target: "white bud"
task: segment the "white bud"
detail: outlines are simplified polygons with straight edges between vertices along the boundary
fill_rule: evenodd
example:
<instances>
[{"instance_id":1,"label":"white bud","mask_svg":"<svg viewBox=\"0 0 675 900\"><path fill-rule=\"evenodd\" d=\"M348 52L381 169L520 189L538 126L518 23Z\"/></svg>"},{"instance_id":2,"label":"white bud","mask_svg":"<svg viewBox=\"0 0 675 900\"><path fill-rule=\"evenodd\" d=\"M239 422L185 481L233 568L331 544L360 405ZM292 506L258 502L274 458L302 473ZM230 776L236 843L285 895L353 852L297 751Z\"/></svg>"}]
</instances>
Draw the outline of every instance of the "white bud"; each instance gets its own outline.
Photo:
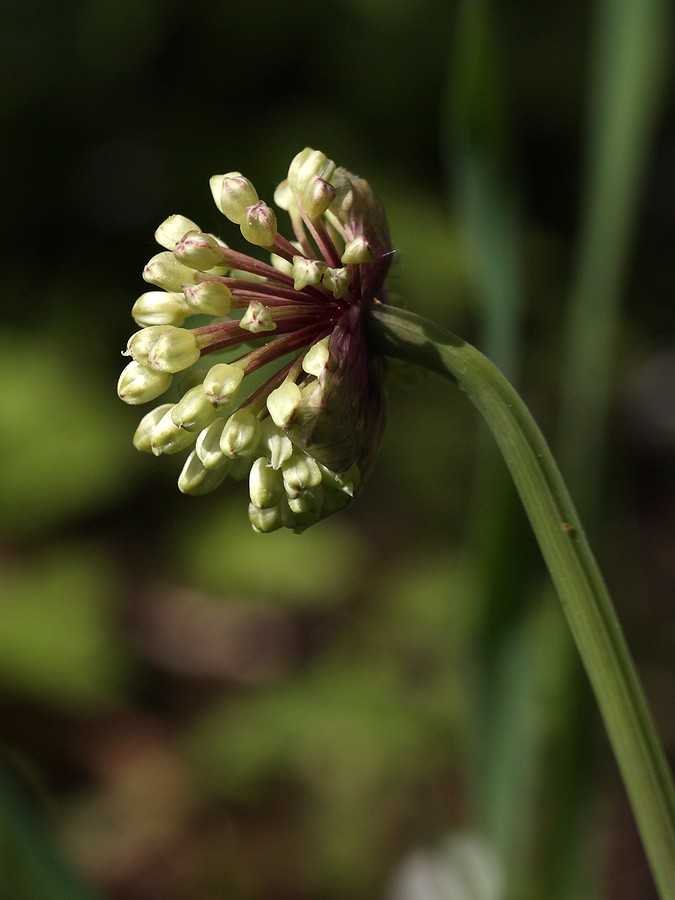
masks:
<instances>
[{"instance_id":1,"label":"white bud","mask_svg":"<svg viewBox=\"0 0 675 900\"><path fill-rule=\"evenodd\" d=\"M208 427L201 431L197 437L196 442L195 449L198 456L205 468L218 468L226 464L229 460L224 454L220 445L220 440L225 424L225 420L220 417L211 423Z\"/></svg>"},{"instance_id":2,"label":"white bud","mask_svg":"<svg viewBox=\"0 0 675 900\"><path fill-rule=\"evenodd\" d=\"M220 438L220 446L225 455L232 458L243 456L250 457L256 452L258 446L261 433L260 423L256 416L245 408L238 410L230 416L226 423Z\"/></svg>"},{"instance_id":3,"label":"white bud","mask_svg":"<svg viewBox=\"0 0 675 900\"><path fill-rule=\"evenodd\" d=\"M196 284L184 286L184 300L191 311L216 317L222 317L227 315L231 309L232 293L225 283L214 281L203 281Z\"/></svg>"},{"instance_id":4,"label":"white bud","mask_svg":"<svg viewBox=\"0 0 675 900\"><path fill-rule=\"evenodd\" d=\"M251 502L258 508L267 508L275 506L280 502L284 494L284 483L281 473L273 468L264 457L260 457L252 464L249 476L249 490Z\"/></svg>"},{"instance_id":5,"label":"white bud","mask_svg":"<svg viewBox=\"0 0 675 900\"><path fill-rule=\"evenodd\" d=\"M151 450L154 455L167 454L174 454L191 445L195 439L194 433L179 427L172 421L172 405L164 414L153 429L150 438Z\"/></svg>"},{"instance_id":6,"label":"white bud","mask_svg":"<svg viewBox=\"0 0 675 900\"><path fill-rule=\"evenodd\" d=\"M200 353L194 333L188 329L179 328L171 325L157 325L145 328L130 337L126 351L135 361L160 372L175 373L187 368L199 359Z\"/></svg>"},{"instance_id":7,"label":"white bud","mask_svg":"<svg viewBox=\"0 0 675 900\"><path fill-rule=\"evenodd\" d=\"M195 386L188 390L172 409L171 417L175 425L189 431L200 431L209 425L217 415L217 411L209 401L202 384Z\"/></svg>"},{"instance_id":8,"label":"white bud","mask_svg":"<svg viewBox=\"0 0 675 900\"><path fill-rule=\"evenodd\" d=\"M301 404L301 392L297 385L293 382L284 382L281 386L270 393L266 401L268 410L273 421L279 428L284 429L290 425L294 418Z\"/></svg>"},{"instance_id":9,"label":"white bud","mask_svg":"<svg viewBox=\"0 0 675 900\"><path fill-rule=\"evenodd\" d=\"M254 530L259 533L269 533L283 527L284 523L283 509L281 504L275 507L262 509L257 507L251 503L248 510L249 516L249 520Z\"/></svg>"},{"instance_id":10,"label":"white bud","mask_svg":"<svg viewBox=\"0 0 675 900\"><path fill-rule=\"evenodd\" d=\"M291 457L294 448L290 438L281 431L276 425L271 418L267 417L262 424L262 442L267 449L267 457L273 469L280 469L286 461Z\"/></svg>"},{"instance_id":11,"label":"white bud","mask_svg":"<svg viewBox=\"0 0 675 900\"><path fill-rule=\"evenodd\" d=\"M307 373L319 377L327 366L330 357L329 346L329 337L326 337L313 345L304 357L302 363L302 368Z\"/></svg>"},{"instance_id":12,"label":"white bud","mask_svg":"<svg viewBox=\"0 0 675 900\"><path fill-rule=\"evenodd\" d=\"M240 227L241 232L246 240L256 246L266 248L273 246L277 232L277 222L274 210L265 203L261 201L246 208Z\"/></svg>"},{"instance_id":13,"label":"white bud","mask_svg":"<svg viewBox=\"0 0 675 900\"><path fill-rule=\"evenodd\" d=\"M168 250L173 251L176 245L187 232L200 230L198 225L189 219L181 215L176 214L168 217L157 229L155 233L155 238L158 244Z\"/></svg>"},{"instance_id":14,"label":"white bud","mask_svg":"<svg viewBox=\"0 0 675 900\"><path fill-rule=\"evenodd\" d=\"M341 258L341 262L345 265L366 263L372 261L373 257L368 241L363 235L357 235L354 239L347 243Z\"/></svg>"},{"instance_id":15,"label":"white bud","mask_svg":"<svg viewBox=\"0 0 675 900\"><path fill-rule=\"evenodd\" d=\"M191 231L184 235L173 251L176 259L180 262L195 270L207 270L223 262L223 250L219 242L214 236L196 231Z\"/></svg>"},{"instance_id":16,"label":"white bud","mask_svg":"<svg viewBox=\"0 0 675 900\"><path fill-rule=\"evenodd\" d=\"M213 175L210 180L210 185L214 200L220 211L231 221L240 225L244 219L246 208L258 203L258 195L252 183L238 172L233 172L223 175Z\"/></svg>"},{"instance_id":17,"label":"white bud","mask_svg":"<svg viewBox=\"0 0 675 900\"><path fill-rule=\"evenodd\" d=\"M176 326L182 325L185 319L190 312L182 294L178 293L161 291L153 291L142 294L136 301L132 309L132 316L138 325L144 326L170 324Z\"/></svg>"},{"instance_id":18,"label":"white bud","mask_svg":"<svg viewBox=\"0 0 675 900\"><path fill-rule=\"evenodd\" d=\"M227 469L223 467L215 469L205 467L194 450L189 454L178 479L178 488L184 494L201 495L211 492L219 486L227 475Z\"/></svg>"},{"instance_id":19,"label":"white bud","mask_svg":"<svg viewBox=\"0 0 675 900\"><path fill-rule=\"evenodd\" d=\"M146 414L141 420L135 431L133 438L133 446L141 452L152 453L152 448L151 443L154 430L167 411L173 407L171 403L160 405Z\"/></svg>"},{"instance_id":20,"label":"white bud","mask_svg":"<svg viewBox=\"0 0 675 900\"><path fill-rule=\"evenodd\" d=\"M283 467L282 471L285 488L289 497L298 496L301 492L317 487L322 481L322 473L317 462L311 457L302 453L297 453Z\"/></svg>"},{"instance_id":21,"label":"white bud","mask_svg":"<svg viewBox=\"0 0 675 900\"><path fill-rule=\"evenodd\" d=\"M203 386L208 402L217 408L223 407L231 402L234 398L244 377L244 370L242 366L237 364L220 363L211 368L204 379Z\"/></svg>"},{"instance_id":22,"label":"white bud","mask_svg":"<svg viewBox=\"0 0 675 900\"><path fill-rule=\"evenodd\" d=\"M151 401L167 390L171 383L172 378L170 373L160 372L134 360L126 366L122 372L118 381L117 389L119 397L125 402L131 405L138 405Z\"/></svg>"},{"instance_id":23,"label":"white bud","mask_svg":"<svg viewBox=\"0 0 675 900\"><path fill-rule=\"evenodd\" d=\"M183 264L177 260L172 252L165 251L154 256L148 263L143 271L142 276L145 281L158 286L167 291L181 291L184 284L194 283L198 277L197 271Z\"/></svg>"}]
</instances>

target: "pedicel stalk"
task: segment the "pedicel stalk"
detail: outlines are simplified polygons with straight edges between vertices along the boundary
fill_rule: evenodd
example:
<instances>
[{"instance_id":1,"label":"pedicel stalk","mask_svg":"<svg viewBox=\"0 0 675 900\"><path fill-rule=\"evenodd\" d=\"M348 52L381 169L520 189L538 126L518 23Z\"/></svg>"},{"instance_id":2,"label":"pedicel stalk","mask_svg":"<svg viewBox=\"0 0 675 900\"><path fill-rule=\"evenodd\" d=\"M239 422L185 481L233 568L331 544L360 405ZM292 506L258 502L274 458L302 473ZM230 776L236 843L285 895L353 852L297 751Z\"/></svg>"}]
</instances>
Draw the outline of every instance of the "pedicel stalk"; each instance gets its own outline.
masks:
<instances>
[{"instance_id":1,"label":"pedicel stalk","mask_svg":"<svg viewBox=\"0 0 675 900\"><path fill-rule=\"evenodd\" d=\"M142 278L156 289L140 295L131 312L141 329L131 336L124 354L131 357L118 382L118 395L129 404L146 404L172 388L174 399L156 406L142 418L134 436L135 448L158 455L189 451L178 480L179 490L193 495L211 492L228 477L249 480L249 520L258 533L286 527L298 532L347 506L360 491L374 460L383 429L385 357L399 358L435 372L461 385L490 427L507 463L535 533L596 696L617 759L662 900L675 899L675 794L671 777L610 598L570 498L544 438L516 391L489 360L461 339L411 313L387 305L386 280L393 253L384 211L367 182L342 168L315 149L305 148L294 159L274 195L275 205L289 214L292 240L279 233L275 211L260 198L250 180L237 171L211 177L210 186L217 207L266 258L238 252L182 215L169 216L154 235L162 249L146 266ZM199 316L196 327L183 327L186 319Z\"/></svg>"}]
</instances>

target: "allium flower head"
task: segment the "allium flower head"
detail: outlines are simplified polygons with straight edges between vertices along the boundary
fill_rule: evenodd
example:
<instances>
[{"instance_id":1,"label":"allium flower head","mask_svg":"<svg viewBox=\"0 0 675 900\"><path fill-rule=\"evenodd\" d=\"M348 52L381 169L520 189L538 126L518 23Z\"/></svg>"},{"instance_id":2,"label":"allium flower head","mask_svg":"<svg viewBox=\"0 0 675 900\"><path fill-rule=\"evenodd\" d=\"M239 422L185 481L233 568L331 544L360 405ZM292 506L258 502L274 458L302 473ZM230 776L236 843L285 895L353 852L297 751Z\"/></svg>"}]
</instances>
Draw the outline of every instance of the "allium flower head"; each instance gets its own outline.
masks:
<instances>
[{"instance_id":1,"label":"allium flower head","mask_svg":"<svg viewBox=\"0 0 675 900\"><path fill-rule=\"evenodd\" d=\"M137 449L158 455L190 451L177 483L184 493L202 494L214 489L228 476L250 480L249 518L255 530L265 532L284 526L298 531L347 505L355 496L371 464L383 428L383 360L370 356L365 337L365 313L370 304L385 299L385 281L392 254L384 211L366 181L337 166L322 153L307 147L292 160L287 177L274 192L275 205L289 214L294 240L279 234L275 211L259 198L254 185L238 171L211 177L210 186L216 205L250 243L270 254L267 261L231 249L215 235L203 233L196 223L179 215L170 216L155 232L162 250L149 261L142 276L154 288L138 298L131 313L141 329L130 337L125 354L131 357L118 382L118 395L130 405L156 400L176 380L179 399L159 405L143 417L133 438ZM194 328L183 327L186 319L200 317ZM256 380L247 377L262 369Z\"/></svg>"}]
</instances>

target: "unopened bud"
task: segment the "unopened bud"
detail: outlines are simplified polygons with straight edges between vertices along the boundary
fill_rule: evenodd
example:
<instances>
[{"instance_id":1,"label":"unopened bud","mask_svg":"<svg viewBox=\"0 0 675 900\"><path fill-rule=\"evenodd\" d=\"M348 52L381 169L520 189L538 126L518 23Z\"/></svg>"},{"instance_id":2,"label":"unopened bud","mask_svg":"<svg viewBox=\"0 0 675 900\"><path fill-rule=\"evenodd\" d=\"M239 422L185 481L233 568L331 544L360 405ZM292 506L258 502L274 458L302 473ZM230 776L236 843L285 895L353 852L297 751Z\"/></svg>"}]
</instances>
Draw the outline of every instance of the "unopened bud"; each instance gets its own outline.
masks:
<instances>
[{"instance_id":1,"label":"unopened bud","mask_svg":"<svg viewBox=\"0 0 675 900\"><path fill-rule=\"evenodd\" d=\"M284 429L288 427L292 422L301 404L302 399L300 390L297 385L293 382L288 381L283 383L282 385L271 392L267 398L266 404L271 417L274 422L279 428Z\"/></svg>"},{"instance_id":2,"label":"unopened bud","mask_svg":"<svg viewBox=\"0 0 675 900\"><path fill-rule=\"evenodd\" d=\"M290 438L281 431L271 418L263 419L262 428L262 443L267 449L267 457L273 469L280 469L292 455L294 447Z\"/></svg>"},{"instance_id":3,"label":"unopened bud","mask_svg":"<svg viewBox=\"0 0 675 900\"><path fill-rule=\"evenodd\" d=\"M117 387L118 395L123 401L131 405L138 405L151 401L167 390L171 383L172 377L170 373L158 371L134 360L126 366L120 376Z\"/></svg>"},{"instance_id":4,"label":"unopened bud","mask_svg":"<svg viewBox=\"0 0 675 900\"><path fill-rule=\"evenodd\" d=\"M298 524L308 524L310 520L315 520L321 513L323 506L323 497L324 493L321 484L314 488L302 490L293 496L288 498L288 505L290 510L298 517L302 517Z\"/></svg>"},{"instance_id":5,"label":"unopened bud","mask_svg":"<svg viewBox=\"0 0 675 900\"><path fill-rule=\"evenodd\" d=\"M347 243L341 258L341 262L345 265L367 263L372 261L373 257L368 241L363 235L357 235L354 239Z\"/></svg>"},{"instance_id":6,"label":"unopened bud","mask_svg":"<svg viewBox=\"0 0 675 900\"><path fill-rule=\"evenodd\" d=\"M274 202L277 207L285 211L290 211L294 204L293 193L288 178L278 184L273 196Z\"/></svg>"},{"instance_id":7,"label":"unopened bud","mask_svg":"<svg viewBox=\"0 0 675 900\"><path fill-rule=\"evenodd\" d=\"M219 486L227 475L227 468L205 468L194 449L188 457L178 479L178 487L182 493L194 495L201 495L211 492Z\"/></svg>"},{"instance_id":8,"label":"unopened bud","mask_svg":"<svg viewBox=\"0 0 675 900\"><path fill-rule=\"evenodd\" d=\"M334 187L322 178L317 176L308 181L300 193L300 200L302 207L310 219L317 219L326 212L333 202L336 196Z\"/></svg>"},{"instance_id":9,"label":"unopened bud","mask_svg":"<svg viewBox=\"0 0 675 900\"><path fill-rule=\"evenodd\" d=\"M261 431L261 426L257 417L246 408L238 410L230 416L226 423L220 438L221 448L225 455L232 458L241 456L250 457L255 453L258 447Z\"/></svg>"},{"instance_id":10,"label":"unopened bud","mask_svg":"<svg viewBox=\"0 0 675 900\"><path fill-rule=\"evenodd\" d=\"M191 231L184 235L173 251L175 258L192 269L199 270L207 270L223 262L223 249L218 241L214 236L197 231Z\"/></svg>"},{"instance_id":11,"label":"unopened bud","mask_svg":"<svg viewBox=\"0 0 675 900\"><path fill-rule=\"evenodd\" d=\"M276 216L272 208L262 201L246 208L244 216L240 224L241 233L248 242L260 247L267 248L273 246L277 232Z\"/></svg>"},{"instance_id":12,"label":"unopened bud","mask_svg":"<svg viewBox=\"0 0 675 900\"><path fill-rule=\"evenodd\" d=\"M297 453L289 462L285 464L282 470L284 484L289 497L297 496L301 492L317 487L322 482L322 473L318 463L311 457L305 454Z\"/></svg>"},{"instance_id":13,"label":"unopened bud","mask_svg":"<svg viewBox=\"0 0 675 900\"><path fill-rule=\"evenodd\" d=\"M176 245L183 237L187 232L200 230L198 225L189 219L181 215L176 214L168 217L157 229L155 233L155 238L158 244L168 250L173 251Z\"/></svg>"},{"instance_id":14,"label":"unopened bud","mask_svg":"<svg viewBox=\"0 0 675 900\"><path fill-rule=\"evenodd\" d=\"M159 291L151 291L143 294L137 299L132 308L132 316L138 325L143 326L170 324L176 326L182 325L185 319L190 312L182 294L173 292Z\"/></svg>"},{"instance_id":15,"label":"unopened bud","mask_svg":"<svg viewBox=\"0 0 675 900\"><path fill-rule=\"evenodd\" d=\"M283 514L282 504L275 507L262 509L257 507L251 503L248 511L250 523L255 531L261 533L269 533L279 529L285 524Z\"/></svg>"},{"instance_id":16,"label":"unopened bud","mask_svg":"<svg viewBox=\"0 0 675 900\"><path fill-rule=\"evenodd\" d=\"M127 347L127 353L137 362L157 371L171 374L184 370L199 359L200 353L194 333L190 330L168 325L158 325L145 328L130 337Z\"/></svg>"},{"instance_id":17,"label":"unopened bud","mask_svg":"<svg viewBox=\"0 0 675 900\"><path fill-rule=\"evenodd\" d=\"M167 291L181 291L184 284L190 284L195 282L198 276L197 271L183 264L177 260L172 252L165 251L154 256L148 263L143 271L142 276L145 281L162 288Z\"/></svg>"},{"instance_id":18,"label":"unopened bud","mask_svg":"<svg viewBox=\"0 0 675 900\"><path fill-rule=\"evenodd\" d=\"M209 425L217 415L217 411L209 401L202 385L198 385L188 390L172 409L171 417L175 425L188 431L200 431Z\"/></svg>"},{"instance_id":19,"label":"unopened bud","mask_svg":"<svg viewBox=\"0 0 675 900\"><path fill-rule=\"evenodd\" d=\"M231 221L239 225L244 221L246 208L258 203L258 195L252 183L238 172L233 172L223 175L215 175L210 178L210 185L215 203L221 212Z\"/></svg>"},{"instance_id":20,"label":"unopened bud","mask_svg":"<svg viewBox=\"0 0 675 900\"><path fill-rule=\"evenodd\" d=\"M244 371L242 365L234 364L220 363L211 368L204 379L203 388L208 401L213 407L220 408L230 403L236 394L244 376Z\"/></svg>"},{"instance_id":21,"label":"unopened bud","mask_svg":"<svg viewBox=\"0 0 675 900\"><path fill-rule=\"evenodd\" d=\"M227 285L221 282L213 281L203 281L193 285L185 285L184 290L184 298L188 307L198 313L218 317L226 316L231 309L232 294Z\"/></svg>"},{"instance_id":22,"label":"unopened bud","mask_svg":"<svg viewBox=\"0 0 675 900\"><path fill-rule=\"evenodd\" d=\"M315 177L319 177L329 182L333 176L336 167L333 161L320 151L307 147L296 155L289 166L288 181L293 189L301 192L308 183Z\"/></svg>"},{"instance_id":23,"label":"unopened bud","mask_svg":"<svg viewBox=\"0 0 675 900\"><path fill-rule=\"evenodd\" d=\"M219 418L214 421L197 436L195 448L197 454L203 465L207 468L215 468L222 467L225 463L230 461L225 456L220 445L220 440L225 424L225 419Z\"/></svg>"},{"instance_id":24,"label":"unopened bud","mask_svg":"<svg viewBox=\"0 0 675 900\"><path fill-rule=\"evenodd\" d=\"M165 414L172 408L172 403L160 405L146 414L141 420L133 436L133 444L135 448L141 452L152 453L152 435L158 424Z\"/></svg>"},{"instance_id":25,"label":"unopened bud","mask_svg":"<svg viewBox=\"0 0 675 900\"><path fill-rule=\"evenodd\" d=\"M258 508L267 508L275 506L280 502L284 494L284 484L281 472L274 469L264 457L260 457L253 463L249 475L249 490L251 502Z\"/></svg>"},{"instance_id":26,"label":"unopened bud","mask_svg":"<svg viewBox=\"0 0 675 900\"><path fill-rule=\"evenodd\" d=\"M155 455L168 454L174 454L191 445L195 439L195 434L177 426L172 419L172 406L164 414L154 428L150 436L151 451Z\"/></svg>"},{"instance_id":27,"label":"unopened bud","mask_svg":"<svg viewBox=\"0 0 675 900\"><path fill-rule=\"evenodd\" d=\"M329 346L329 338L327 337L313 345L304 357L302 363L302 368L307 373L319 377L327 366L330 357Z\"/></svg>"}]
</instances>

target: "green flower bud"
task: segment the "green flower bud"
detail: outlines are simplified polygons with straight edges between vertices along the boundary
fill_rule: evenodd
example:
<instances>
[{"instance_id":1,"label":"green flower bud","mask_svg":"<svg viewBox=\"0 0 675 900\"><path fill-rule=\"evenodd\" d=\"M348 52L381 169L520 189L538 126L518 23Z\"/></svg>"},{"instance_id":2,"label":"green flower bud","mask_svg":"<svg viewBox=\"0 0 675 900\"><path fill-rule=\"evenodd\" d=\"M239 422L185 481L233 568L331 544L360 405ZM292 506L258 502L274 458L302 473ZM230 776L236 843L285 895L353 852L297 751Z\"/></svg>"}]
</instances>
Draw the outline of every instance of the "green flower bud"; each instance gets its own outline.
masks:
<instances>
[{"instance_id":1,"label":"green flower bud","mask_svg":"<svg viewBox=\"0 0 675 900\"><path fill-rule=\"evenodd\" d=\"M296 497L302 492L316 487L322 483L322 473L318 463L313 458L302 453L297 453L283 466L282 471L284 485L289 498Z\"/></svg>"},{"instance_id":2,"label":"green flower bud","mask_svg":"<svg viewBox=\"0 0 675 900\"><path fill-rule=\"evenodd\" d=\"M195 439L195 434L178 426L173 422L172 413L173 407L169 407L156 424L150 436L151 452L157 456L164 454L174 454L191 445Z\"/></svg>"},{"instance_id":3,"label":"green flower bud","mask_svg":"<svg viewBox=\"0 0 675 900\"><path fill-rule=\"evenodd\" d=\"M263 445L267 450L267 457L273 469L280 469L291 457L294 449L292 441L278 428L271 418L266 418L262 424L262 436L261 441Z\"/></svg>"},{"instance_id":4,"label":"green flower bud","mask_svg":"<svg viewBox=\"0 0 675 900\"><path fill-rule=\"evenodd\" d=\"M158 325L145 328L130 337L127 347L127 355L131 355L135 361L160 372L175 373L187 368L199 359L200 353L195 336L192 331L169 325Z\"/></svg>"},{"instance_id":5,"label":"green flower bud","mask_svg":"<svg viewBox=\"0 0 675 900\"><path fill-rule=\"evenodd\" d=\"M277 506L284 495L284 484L281 472L273 468L264 457L260 457L252 464L249 476L249 490L251 502L254 506L262 509Z\"/></svg>"},{"instance_id":6,"label":"green flower bud","mask_svg":"<svg viewBox=\"0 0 675 900\"><path fill-rule=\"evenodd\" d=\"M276 216L272 208L261 201L246 208L244 217L240 224L241 233L248 242L260 247L267 248L273 246L277 232L277 225Z\"/></svg>"},{"instance_id":7,"label":"green flower bud","mask_svg":"<svg viewBox=\"0 0 675 900\"><path fill-rule=\"evenodd\" d=\"M202 385L198 385L188 390L172 409L171 417L175 425L188 431L200 431L209 425L217 415L217 411L209 401Z\"/></svg>"},{"instance_id":8,"label":"green flower bud","mask_svg":"<svg viewBox=\"0 0 675 900\"><path fill-rule=\"evenodd\" d=\"M203 387L208 401L213 407L220 408L232 402L244 377L244 371L241 365L234 363L230 364L220 363L212 367L204 378Z\"/></svg>"},{"instance_id":9,"label":"green flower bud","mask_svg":"<svg viewBox=\"0 0 675 900\"><path fill-rule=\"evenodd\" d=\"M187 232L200 230L198 225L189 219L181 215L171 215L159 226L155 233L155 238L158 244L168 250L173 251L176 245L183 237Z\"/></svg>"},{"instance_id":10,"label":"green flower bud","mask_svg":"<svg viewBox=\"0 0 675 900\"><path fill-rule=\"evenodd\" d=\"M190 284L196 282L198 275L197 271L183 264L176 259L173 253L168 251L157 254L149 261L144 270L142 276L145 281L169 291L177 292L181 291L184 284Z\"/></svg>"},{"instance_id":11,"label":"green flower bud","mask_svg":"<svg viewBox=\"0 0 675 900\"><path fill-rule=\"evenodd\" d=\"M185 319L190 312L182 294L162 291L151 291L143 294L137 299L132 308L132 316L138 325L143 326L170 324L176 326L182 325Z\"/></svg>"},{"instance_id":12,"label":"green flower bud","mask_svg":"<svg viewBox=\"0 0 675 900\"><path fill-rule=\"evenodd\" d=\"M254 530L259 533L269 533L279 529L285 525L282 504L275 507L262 509L257 507L251 503L248 510L249 520Z\"/></svg>"},{"instance_id":13,"label":"green flower bud","mask_svg":"<svg viewBox=\"0 0 675 900\"><path fill-rule=\"evenodd\" d=\"M327 265L320 261L307 258L303 256L294 256L293 260L292 275L294 279L294 289L299 291L304 289L308 285L314 286L320 284L323 276L327 270Z\"/></svg>"},{"instance_id":14,"label":"green flower bud","mask_svg":"<svg viewBox=\"0 0 675 900\"><path fill-rule=\"evenodd\" d=\"M226 423L224 419L219 418L214 421L197 436L195 450L200 460L205 468L218 468L223 466L230 461L224 454L220 445L220 439Z\"/></svg>"},{"instance_id":15,"label":"green flower bud","mask_svg":"<svg viewBox=\"0 0 675 900\"><path fill-rule=\"evenodd\" d=\"M178 479L178 488L184 494L201 495L211 492L221 484L227 475L227 469L223 467L215 469L205 467L194 450L188 456Z\"/></svg>"},{"instance_id":16,"label":"green flower bud","mask_svg":"<svg viewBox=\"0 0 675 900\"><path fill-rule=\"evenodd\" d=\"M210 180L210 185L214 200L218 208L228 219L236 224L241 225L245 217L246 208L258 203L258 195L252 183L238 172L232 172L224 175L213 175Z\"/></svg>"},{"instance_id":17,"label":"green flower bud","mask_svg":"<svg viewBox=\"0 0 675 900\"><path fill-rule=\"evenodd\" d=\"M354 239L347 243L341 258L342 263L346 265L351 264L359 264L371 262L373 258L373 255L367 240L363 235L357 235Z\"/></svg>"},{"instance_id":18,"label":"green flower bud","mask_svg":"<svg viewBox=\"0 0 675 900\"><path fill-rule=\"evenodd\" d=\"M309 520L315 521L320 515L323 509L323 497L324 493L321 484L314 488L302 490L287 500L289 508L294 515L301 518L298 524L309 524Z\"/></svg>"},{"instance_id":19,"label":"green flower bud","mask_svg":"<svg viewBox=\"0 0 675 900\"><path fill-rule=\"evenodd\" d=\"M275 424L282 429L287 428L293 421L301 405L302 398L300 390L294 382L287 381L270 393L266 402L269 413Z\"/></svg>"},{"instance_id":20,"label":"green flower bud","mask_svg":"<svg viewBox=\"0 0 675 900\"><path fill-rule=\"evenodd\" d=\"M133 436L133 446L141 452L152 453L152 435L158 424L165 414L173 408L171 403L160 405L146 414L141 420Z\"/></svg>"},{"instance_id":21,"label":"green flower bud","mask_svg":"<svg viewBox=\"0 0 675 900\"><path fill-rule=\"evenodd\" d=\"M304 187L300 195L300 200L302 207L310 219L318 219L329 209L335 198L335 189L325 180L317 176L311 179Z\"/></svg>"},{"instance_id":22,"label":"green flower bud","mask_svg":"<svg viewBox=\"0 0 675 900\"><path fill-rule=\"evenodd\" d=\"M289 211L296 206L295 205L293 194L289 181L286 179L279 183L279 184L275 190L273 197L275 205L285 211Z\"/></svg>"},{"instance_id":23,"label":"green flower bud","mask_svg":"<svg viewBox=\"0 0 675 900\"><path fill-rule=\"evenodd\" d=\"M270 253L270 259L271 265L277 270L286 275L292 276L293 272L293 265L286 259L274 253Z\"/></svg>"},{"instance_id":24,"label":"green flower bud","mask_svg":"<svg viewBox=\"0 0 675 900\"><path fill-rule=\"evenodd\" d=\"M196 231L186 233L173 251L176 259L190 268L198 270L207 270L223 262L223 249L218 241L214 236Z\"/></svg>"},{"instance_id":25,"label":"green flower bud","mask_svg":"<svg viewBox=\"0 0 675 900\"><path fill-rule=\"evenodd\" d=\"M278 327L272 317L271 310L258 300L253 300L247 308L239 323L240 327L252 333L256 333L275 330Z\"/></svg>"},{"instance_id":26,"label":"green flower bud","mask_svg":"<svg viewBox=\"0 0 675 900\"><path fill-rule=\"evenodd\" d=\"M209 281L203 281L193 285L185 285L183 289L185 302L191 311L215 317L222 317L227 315L231 309L232 294L229 288L221 282Z\"/></svg>"},{"instance_id":27,"label":"green flower bud","mask_svg":"<svg viewBox=\"0 0 675 900\"><path fill-rule=\"evenodd\" d=\"M335 163L322 152L306 147L294 157L289 167L288 180L293 190L301 193L314 178L318 177L330 183L336 168Z\"/></svg>"},{"instance_id":28,"label":"green flower bud","mask_svg":"<svg viewBox=\"0 0 675 900\"><path fill-rule=\"evenodd\" d=\"M258 447L261 434L261 427L260 422L254 414L244 407L238 410L229 417L221 434L220 445L223 452L230 458L241 457L250 457L254 455Z\"/></svg>"},{"instance_id":29,"label":"green flower bud","mask_svg":"<svg viewBox=\"0 0 675 900\"><path fill-rule=\"evenodd\" d=\"M347 295L349 287L349 274L347 268L332 268L328 267L324 273L322 279L322 283L333 295L335 299L343 299Z\"/></svg>"},{"instance_id":30,"label":"green flower bud","mask_svg":"<svg viewBox=\"0 0 675 900\"><path fill-rule=\"evenodd\" d=\"M170 386L172 378L170 373L160 372L134 360L126 366L119 378L117 388L118 396L125 402L131 405L138 405L151 401L163 393Z\"/></svg>"},{"instance_id":31,"label":"green flower bud","mask_svg":"<svg viewBox=\"0 0 675 900\"><path fill-rule=\"evenodd\" d=\"M326 337L312 346L303 359L302 364L302 368L307 373L319 377L327 366L330 357L329 344L329 338Z\"/></svg>"}]
</instances>

